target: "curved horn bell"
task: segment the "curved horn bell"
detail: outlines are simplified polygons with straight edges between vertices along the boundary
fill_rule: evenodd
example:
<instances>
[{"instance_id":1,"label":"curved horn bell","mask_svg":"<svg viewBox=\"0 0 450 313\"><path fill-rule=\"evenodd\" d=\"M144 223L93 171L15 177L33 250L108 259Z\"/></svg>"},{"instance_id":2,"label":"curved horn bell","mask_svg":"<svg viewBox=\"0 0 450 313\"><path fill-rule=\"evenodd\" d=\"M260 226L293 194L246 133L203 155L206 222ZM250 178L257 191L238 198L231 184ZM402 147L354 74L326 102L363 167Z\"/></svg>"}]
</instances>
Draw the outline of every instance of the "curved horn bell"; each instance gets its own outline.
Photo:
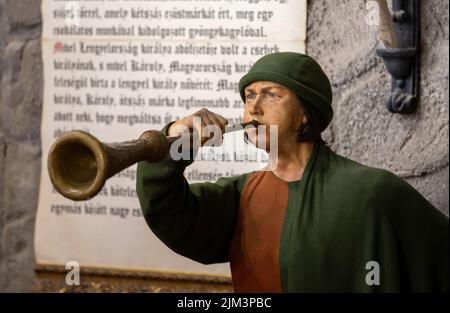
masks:
<instances>
[{"instance_id":1,"label":"curved horn bell","mask_svg":"<svg viewBox=\"0 0 450 313\"><path fill-rule=\"evenodd\" d=\"M55 141L49 152L47 165L50 178L53 185L59 193L68 198L76 201L89 199L96 195L104 185L106 180L119 172L137 162L144 160L151 162L159 162L168 154L169 144L167 138L159 131L151 130L143 133L138 140L131 141L120 143L114 143L106 144L101 142L95 137L84 131L73 131L65 134Z\"/></svg>"}]
</instances>

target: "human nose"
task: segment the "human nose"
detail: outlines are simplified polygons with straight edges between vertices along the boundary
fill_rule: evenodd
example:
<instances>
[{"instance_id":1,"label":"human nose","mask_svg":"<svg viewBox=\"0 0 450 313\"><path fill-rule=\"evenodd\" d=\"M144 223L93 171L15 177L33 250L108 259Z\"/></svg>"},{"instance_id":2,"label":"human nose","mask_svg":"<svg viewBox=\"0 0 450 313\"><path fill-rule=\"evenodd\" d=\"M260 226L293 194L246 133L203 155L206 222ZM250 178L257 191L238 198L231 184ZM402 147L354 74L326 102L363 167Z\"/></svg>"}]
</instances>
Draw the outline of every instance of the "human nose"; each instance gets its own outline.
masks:
<instances>
[{"instance_id":1,"label":"human nose","mask_svg":"<svg viewBox=\"0 0 450 313\"><path fill-rule=\"evenodd\" d=\"M261 96L262 95L257 95L253 100L248 102L248 107L249 113L253 116L262 115L262 106L261 108L262 100L263 100Z\"/></svg>"}]
</instances>

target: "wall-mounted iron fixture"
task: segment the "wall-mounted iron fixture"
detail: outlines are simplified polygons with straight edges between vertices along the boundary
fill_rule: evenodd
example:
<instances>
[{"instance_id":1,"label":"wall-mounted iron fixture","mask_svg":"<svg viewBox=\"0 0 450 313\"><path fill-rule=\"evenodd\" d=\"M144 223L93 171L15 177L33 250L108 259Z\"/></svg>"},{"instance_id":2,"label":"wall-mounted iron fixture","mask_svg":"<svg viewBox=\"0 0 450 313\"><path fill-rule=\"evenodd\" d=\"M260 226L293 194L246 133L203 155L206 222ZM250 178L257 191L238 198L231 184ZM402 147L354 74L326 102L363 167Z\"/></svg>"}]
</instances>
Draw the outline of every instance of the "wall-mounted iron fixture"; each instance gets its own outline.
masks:
<instances>
[{"instance_id":1,"label":"wall-mounted iron fixture","mask_svg":"<svg viewBox=\"0 0 450 313\"><path fill-rule=\"evenodd\" d=\"M395 113L410 113L415 110L419 99L420 65L420 0L393 0L392 7L392 17L398 46L394 48L389 48L377 49L376 53L383 58L386 69L392 75L391 92L386 104L389 111Z\"/></svg>"}]
</instances>

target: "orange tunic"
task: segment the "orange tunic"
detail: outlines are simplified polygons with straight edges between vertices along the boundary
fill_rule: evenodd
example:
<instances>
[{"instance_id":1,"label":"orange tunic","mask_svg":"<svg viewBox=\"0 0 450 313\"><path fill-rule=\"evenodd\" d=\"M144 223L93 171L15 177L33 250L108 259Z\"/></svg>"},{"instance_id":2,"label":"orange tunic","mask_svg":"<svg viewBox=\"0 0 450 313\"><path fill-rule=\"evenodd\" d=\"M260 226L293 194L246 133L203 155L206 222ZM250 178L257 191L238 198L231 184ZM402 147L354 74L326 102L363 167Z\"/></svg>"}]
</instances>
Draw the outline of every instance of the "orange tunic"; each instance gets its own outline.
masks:
<instances>
[{"instance_id":1,"label":"orange tunic","mask_svg":"<svg viewBox=\"0 0 450 313\"><path fill-rule=\"evenodd\" d=\"M241 197L236 226L230 248L230 261L234 290L238 292L282 292L279 257L281 234L287 206L289 190L288 183L275 176L271 171L254 173L249 176Z\"/></svg>"}]
</instances>

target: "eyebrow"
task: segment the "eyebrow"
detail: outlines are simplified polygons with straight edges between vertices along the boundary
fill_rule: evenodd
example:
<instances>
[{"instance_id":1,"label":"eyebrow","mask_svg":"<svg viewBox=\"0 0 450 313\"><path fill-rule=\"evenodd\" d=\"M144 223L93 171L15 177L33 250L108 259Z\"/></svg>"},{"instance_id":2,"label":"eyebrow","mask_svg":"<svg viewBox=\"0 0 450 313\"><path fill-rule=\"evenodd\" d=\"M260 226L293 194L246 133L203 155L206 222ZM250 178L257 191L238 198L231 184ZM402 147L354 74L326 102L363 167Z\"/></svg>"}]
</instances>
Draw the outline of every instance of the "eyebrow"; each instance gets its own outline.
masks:
<instances>
[{"instance_id":1,"label":"eyebrow","mask_svg":"<svg viewBox=\"0 0 450 313\"><path fill-rule=\"evenodd\" d=\"M261 89L262 92L266 92L272 89L281 89L281 86L268 86ZM244 92L245 91L248 92L255 93L255 90L252 88L245 88Z\"/></svg>"}]
</instances>

